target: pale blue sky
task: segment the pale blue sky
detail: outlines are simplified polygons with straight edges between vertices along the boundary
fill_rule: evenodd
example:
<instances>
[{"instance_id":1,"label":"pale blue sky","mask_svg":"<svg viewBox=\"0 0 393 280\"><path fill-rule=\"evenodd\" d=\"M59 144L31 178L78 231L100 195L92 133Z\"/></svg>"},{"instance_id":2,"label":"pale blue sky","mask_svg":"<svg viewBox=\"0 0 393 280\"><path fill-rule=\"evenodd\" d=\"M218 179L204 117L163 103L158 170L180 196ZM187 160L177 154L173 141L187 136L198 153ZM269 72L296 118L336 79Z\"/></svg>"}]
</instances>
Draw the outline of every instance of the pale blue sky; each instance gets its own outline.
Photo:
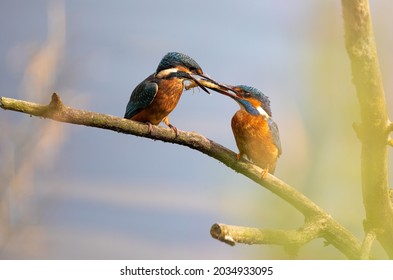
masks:
<instances>
[{"instance_id":1,"label":"pale blue sky","mask_svg":"<svg viewBox=\"0 0 393 280\"><path fill-rule=\"evenodd\" d=\"M150 1L65 1L66 37L62 63L56 70L54 84L41 96L47 101L52 91L58 92L65 103L88 110L123 116L130 93L139 82L154 72L162 56L169 51L181 51L194 58L212 78L230 84L247 84L257 87L270 97L274 117L280 129L283 154L277 165L276 175L304 192L361 237L363 213L359 191L359 144L351 128L352 122L358 120L357 102L351 82L350 66L344 48L340 1L183 1ZM209 234L210 226L216 222L246 226L276 228L296 228L302 224L302 217L274 195L210 158L187 148L101 130L58 123L64 137L49 165L36 169L23 199L29 202L26 207L18 206L19 197L12 198L10 204L12 234L9 241L0 253L0 258L74 258L213 259L286 258L282 248L238 245L232 248L212 239ZM0 96L23 97L22 79L26 64L48 37L47 1L17 1L0 2ZM196 131L236 151L229 120L238 106L226 97L197 91L184 93L179 105L170 116L171 122L181 130ZM392 92L391 74L393 65L390 53L393 43L391 33L382 31L392 25L392 2L373 4L372 9L386 92ZM18 125L30 131L14 131L6 127L0 143L0 153L10 149L15 150L14 168L24 161L23 150L13 139L28 138L46 121L11 112L0 111L0 117L5 123ZM324 242L317 240L301 251L300 258L313 258L314 254L332 258L343 257L333 248L322 248ZM350 154L351 162L342 161L342 154ZM352 209L347 209L348 197L354 200ZM23 234L24 230L35 233L28 237ZM392 95L388 97L391 110Z\"/></svg>"}]
</instances>

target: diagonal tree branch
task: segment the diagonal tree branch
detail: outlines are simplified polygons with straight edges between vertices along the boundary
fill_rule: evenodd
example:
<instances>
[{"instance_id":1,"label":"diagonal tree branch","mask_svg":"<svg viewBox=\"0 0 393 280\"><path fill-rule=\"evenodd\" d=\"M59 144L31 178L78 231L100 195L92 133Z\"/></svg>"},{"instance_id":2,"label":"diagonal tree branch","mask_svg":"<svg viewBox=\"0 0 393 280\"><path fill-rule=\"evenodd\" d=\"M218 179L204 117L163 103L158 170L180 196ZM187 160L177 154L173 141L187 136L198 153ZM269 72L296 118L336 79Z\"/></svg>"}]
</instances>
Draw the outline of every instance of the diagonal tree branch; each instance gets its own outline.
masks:
<instances>
[{"instance_id":1,"label":"diagonal tree branch","mask_svg":"<svg viewBox=\"0 0 393 280\"><path fill-rule=\"evenodd\" d=\"M360 105L361 122L359 135L362 143L361 166L363 199L365 207L368 227L376 232L377 238L389 256L393 259L393 211L392 204L389 198L387 168L387 147L389 132L392 128L387 115L386 103L372 26L368 0L342 0L343 14L345 29L345 44L351 63L353 79Z\"/></svg>"},{"instance_id":2,"label":"diagonal tree branch","mask_svg":"<svg viewBox=\"0 0 393 280\"><path fill-rule=\"evenodd\" d=\"M123 133L162 141L186 146L199 151L218 160L237 172L242 174L274 193L286 201L303 214L305 217L307 227L310 223L306 221L323 221L324 226L318 236L323 236L328 243L334 246L350 259L360 259L361 245L360 241L322 209L308 198L294 188L270 174L264 179L261 178L262 170L258 167L244 160L237 160L236 154L232 151L213 141L197 133L180 131L179 130L177 138L172 129L155 126L151 134L148 131L148 126L144 124L113 116L71 108L64 105L57 94L53 94L52 99L49 105L44 105L3 97L0 98L0 107L4 109L16 111L39 117L49 118L57 121L111 130ZM303 237L304 240L315 238L314 232L307 238Z\"/></svg>"}]
</instances>

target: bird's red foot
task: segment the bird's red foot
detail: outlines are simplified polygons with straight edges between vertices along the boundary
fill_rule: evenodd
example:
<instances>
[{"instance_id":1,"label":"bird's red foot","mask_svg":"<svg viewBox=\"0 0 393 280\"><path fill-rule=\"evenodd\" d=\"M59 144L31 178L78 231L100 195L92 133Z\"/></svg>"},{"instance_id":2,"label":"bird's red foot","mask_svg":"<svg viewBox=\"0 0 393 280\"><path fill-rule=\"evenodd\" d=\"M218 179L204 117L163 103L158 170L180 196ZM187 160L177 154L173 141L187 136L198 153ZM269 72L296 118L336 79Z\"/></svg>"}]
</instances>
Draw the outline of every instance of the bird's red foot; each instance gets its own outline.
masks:
<instances>
[{"instance_id":1,"label":"bird's red foot","mask_svg":"<svg viewBox=\"0 0 393 280\"><path fill-rule=\"evenodd\" d=\"M240 153L239 152L236 156L238 161L239 160L242 158L242 154Z\"/></svg>"},{"instance_id":2,"label":"bird's red foot","mask_svg":"<svg viewBox=\"0 0 393 280\"><path fill-rule=\"evenodd\" d=\"M148 126L148 133L151 135L152 134L153 126L150 122L146 122L146 123Z\"/></svg>"},{"instance_id":3,"label":"bird's red foot","mask_svg":"<svg viewBox=\"0 0 393 280\"><path fill-rule=\"evenodd\" d=\"M170 125L169 118L167 115L162 121L170 128L175 132L175 137L179 136L178 135L178 131L176 127L171 124Z\"/></svg>"},{"instance_id":4,"label":"bird's red foot","mask_svg":"<svg viewBox=\"0 0 393 280\"><path fill-rule=\"evenodd\" d=\"M178 129L174 126L172 124L168 124L168 128L169 127L175 132L176 138L178 135Z\"/></svg>"},{"instance_id":5,"label":"bird's red foot","mask_svg":"<svg viewBox=\"0 0 393 280\"><path fill-rule=\"evenodd\" d=\"M262 169L261 178L262 179L266 179L269 173L269 168L264 168L266 169Z\"/></svg>"}]
</instances>

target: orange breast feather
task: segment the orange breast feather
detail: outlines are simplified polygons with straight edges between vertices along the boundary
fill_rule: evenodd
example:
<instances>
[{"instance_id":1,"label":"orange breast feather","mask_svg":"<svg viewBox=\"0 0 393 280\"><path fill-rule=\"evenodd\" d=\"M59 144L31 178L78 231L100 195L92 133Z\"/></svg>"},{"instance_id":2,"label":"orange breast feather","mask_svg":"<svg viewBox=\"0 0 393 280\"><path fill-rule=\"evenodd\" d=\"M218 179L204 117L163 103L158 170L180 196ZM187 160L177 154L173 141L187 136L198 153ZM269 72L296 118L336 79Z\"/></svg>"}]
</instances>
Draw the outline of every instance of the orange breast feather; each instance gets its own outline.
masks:
<instances>
[{"instance_id":1,"label":"orange breast feather","mask_svg":"<svg viewBox=\"0 0 393 280\"><path fill-rule=\"evenodd\" d=\"M232 128L236 143L239 150L240 156L244 155L255 164L264 169L268 168L269 172L273 174L279 152L273 140L272 134L270 131L267 120L261 116L254 116L248 113L244 110L240 110L232 117Z\"/></svg>"},{"instance_id":2,"label":"orange breast feather","mask_svg":"<svg viewBox=\"0 0 393 280\"><path fill-rule=\"evenodd\" d=\"M162 120L170 114L177 105L180 99L183 89L183 82L179 80L163 80L165 79L159 81L158 87L158 91L151 104L150 104L140 112L131 118L133 120L143 122L149 122L154 125L158 125Z\"/></svg>"}]
</instances>

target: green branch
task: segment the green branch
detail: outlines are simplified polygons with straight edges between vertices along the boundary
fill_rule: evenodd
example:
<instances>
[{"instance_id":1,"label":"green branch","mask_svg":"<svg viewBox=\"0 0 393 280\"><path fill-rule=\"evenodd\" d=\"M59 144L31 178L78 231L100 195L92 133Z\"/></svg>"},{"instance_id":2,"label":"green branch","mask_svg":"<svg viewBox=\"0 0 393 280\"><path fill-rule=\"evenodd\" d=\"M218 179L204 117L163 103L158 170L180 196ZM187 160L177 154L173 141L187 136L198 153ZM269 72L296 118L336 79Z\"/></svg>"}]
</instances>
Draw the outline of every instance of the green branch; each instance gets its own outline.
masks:
<instances>
[{"instance_id":1,"label":"green branch","mask_svg":"<svg viewBox=\"0 0 393 280\"><path fill-rule=\"evenodd\" d=\"M145 124L113 116L75 109L64 105L57 94L53 94L52 99L49 105L42 105L15 99L3 97L0 98L0 107L6 110L12 110L39 117L49 118L57 121L111 130L127 134L183 145L201 152L220 161L230 168L244 175L272 192L289 203L304 215L306 221L324 221L324 229L319 236L323 236L329 244L333 245L349 258L354 259L360 258L361 246L360 241L322 209L308 198L294 188L270 174L264 179L261 178L262 170L258 167L244 160L237 160L236 154L232 151L213 141L197 133L191 132L178 131L177 137L172 129L156 126L153 127L152 133L150 133L147 125ZM315 234L310 237L302 238L306 240L314 238ZM311 223L305 223L309 226Z\"/></svg>"},{"instance_id":2,"label":"green branch","mask_svg":"<svg viewBox=\"0 0 393 280\"><path fill-rule=\"evenodd\" d=\"M361 249L361 254L360 258L364 260L369 259L370 257L370 253L372 245L376 237L376 235L375 231L371 230L366 232L366 235L363 241Z\"/></svg>"},{"instance_id":3,"label":"green branch","mask_svg":"<svg viewBox=\"0 0 393 280\"><path fill-rule=\"evenodd\" d=\"M389 198L387 171L387 146L389 133L385 133L393 128L388 119L385 96L380 71L377 52L372 27L369 5L367 0L342 0L343 14L345 29L345 41L346 49L350 59L354 83L360 105L361 127L360 139L362 143L361 166L363 199L366 211L367 225L375 230L377 238L389 256L393 259L393 211L392 204Z\"/></svg>"}]
</instances>

